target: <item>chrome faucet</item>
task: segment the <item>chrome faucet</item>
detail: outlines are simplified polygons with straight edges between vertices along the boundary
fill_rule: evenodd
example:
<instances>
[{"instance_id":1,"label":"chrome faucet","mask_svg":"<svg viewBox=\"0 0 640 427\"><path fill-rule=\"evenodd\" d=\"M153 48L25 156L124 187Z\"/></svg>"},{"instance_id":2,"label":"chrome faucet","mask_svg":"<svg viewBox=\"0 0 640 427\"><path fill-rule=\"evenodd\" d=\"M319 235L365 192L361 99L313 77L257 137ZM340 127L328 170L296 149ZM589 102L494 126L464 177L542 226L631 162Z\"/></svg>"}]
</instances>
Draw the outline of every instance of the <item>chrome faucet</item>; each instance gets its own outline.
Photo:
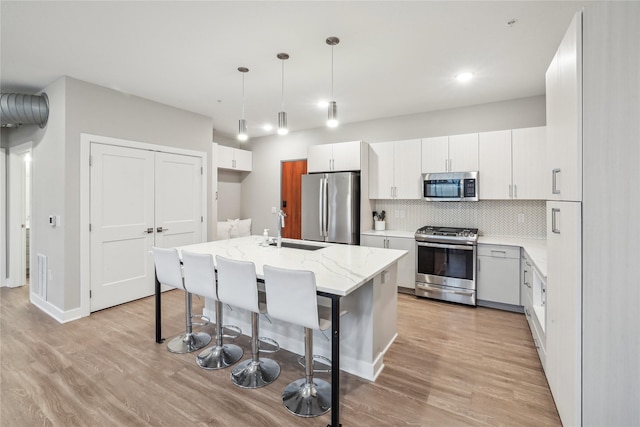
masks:
<instances>
[{"instance_id":1,"label":"chrome faucet","mask_svg":"<svg viewBox=\"0 0 640 427\"><path fill-rule=\"evenodd\" d=\"M278 220L277 229L278 233L277 238L277 247L279 248L281 247L282 239L282 230L285 226L285 221L286 213L281 209L278 213Z\"/></svg>"}]
</instances>

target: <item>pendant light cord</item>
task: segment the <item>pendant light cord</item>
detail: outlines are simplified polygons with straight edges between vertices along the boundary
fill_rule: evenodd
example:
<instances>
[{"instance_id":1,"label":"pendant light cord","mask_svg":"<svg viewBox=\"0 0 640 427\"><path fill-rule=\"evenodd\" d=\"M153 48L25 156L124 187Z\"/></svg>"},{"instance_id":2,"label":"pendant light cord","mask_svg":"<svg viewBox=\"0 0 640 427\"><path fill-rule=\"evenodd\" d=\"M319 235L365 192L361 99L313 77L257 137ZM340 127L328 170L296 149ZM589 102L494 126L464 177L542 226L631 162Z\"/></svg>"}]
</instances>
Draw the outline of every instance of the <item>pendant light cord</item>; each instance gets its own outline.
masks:
<instances>
[{"instance_id":1,"label":"pendant light cord","mask_svg":"<svg viewBox=\"0 0 640 427\"><path fill-rule=\"evenodd\" d=\"M245 111L245 82L244 75L245 73L243 71L242 76L242 119L244 119Z\"/></svg>"},{"instance_id":2,"label":"pendant light cord","mask_svg":"<svg viewBox=\"0 0 640 427\"><path fill-rule=\"evenodd\" d=\"M334 47L332 44L331 49L331 101L334 101L334 52Z\"/></svg>"},{"instance_id":3,"label":"pendant light cord","mask_svg":"<svg viewBox=\"0 0 640 427\"><path fill-rule=\"evenodd\" d=\"M284 110L284 59L281 60L282 64L282 81L281 98L281 105L283 112Z\"/></svg>"}]
</instances>

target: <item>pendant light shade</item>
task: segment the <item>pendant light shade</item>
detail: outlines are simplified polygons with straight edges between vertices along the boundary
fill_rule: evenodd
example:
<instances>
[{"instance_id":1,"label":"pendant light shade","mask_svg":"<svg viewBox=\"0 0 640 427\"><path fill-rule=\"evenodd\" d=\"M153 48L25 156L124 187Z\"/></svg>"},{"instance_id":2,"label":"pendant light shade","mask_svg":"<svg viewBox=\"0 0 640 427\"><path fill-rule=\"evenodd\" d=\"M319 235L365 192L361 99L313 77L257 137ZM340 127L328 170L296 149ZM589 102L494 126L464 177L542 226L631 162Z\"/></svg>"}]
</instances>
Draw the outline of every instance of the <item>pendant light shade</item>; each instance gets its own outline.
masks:
<instances>
[{"instance_id":1,"label":"pendant light shade","mask_svg":"<svg viewBox=\"0 0 640 427\"><path fill-rule=\"evenodd\" d=\"M277 133L280 135L284 135L288 134L287 120L287 116L286 112L282 111L278 113L278 126Z\"/></svg>"},{"instance_id":2,"label":"pendant light shade","mask_svg":"<svg viewBox=\"0 0 640 427\"><path fill-rule=\"evenodd\" d=\"M238 71L242 73L242 113L241 118L238 125L238 132L237 139L244 142L248 140L246 121L244 117L244 80L245 74L250 70L245 67L238 67Z\"/></svg>"},{"instance_id":3,"label":"pendant light shade","mask_svg":"<svg viewBox=\"0 0 640 427\"><path fill-rule=\"evenodd\" d=\"M340 42L339 38L335 37L330 37L326 39L326 43L331 47L331 99L328 104L328 110L327 127L337 127L339 123L338 119L337 110L337 104L334 98L334 80L333 51L333 47Z\"/></svg>"},{"instance_id":4,"label":"pendant light shade","mask_svg":"<svg viewBox=\"0 0 640 427\"><path fill-rule=\"evenodd\" d=\"M248 140L247 130L246 121L245 119L240 119L239 122L237 139L244 142Z\"/></svg>"},{"instance_id":5,"label":"pendant light shade","mask_svg":"<svg viewBox=\"0 0 640 427\"><path fill-rule=\"evenodd\" d=\"M282 61L282 83L281 110L278 114L278 124L277 133L280 135L284 135L288 134L287 118L287 114L284 110L284 61L288 59L289 55L286 53L278 53L276 57Z\"/></svg>"},{"instance_id":6,"label":"pendant light shade","mask_svg":"<svg viewBox=\"0 0 640 427\"><path fill-rule=\"evenodd\" d=\"M334 101L330 101L328 107L328 115L327 126L330 127L337 127L339 123L338 121L337 110L337 103Z\"/></svg>"}]
</instances>

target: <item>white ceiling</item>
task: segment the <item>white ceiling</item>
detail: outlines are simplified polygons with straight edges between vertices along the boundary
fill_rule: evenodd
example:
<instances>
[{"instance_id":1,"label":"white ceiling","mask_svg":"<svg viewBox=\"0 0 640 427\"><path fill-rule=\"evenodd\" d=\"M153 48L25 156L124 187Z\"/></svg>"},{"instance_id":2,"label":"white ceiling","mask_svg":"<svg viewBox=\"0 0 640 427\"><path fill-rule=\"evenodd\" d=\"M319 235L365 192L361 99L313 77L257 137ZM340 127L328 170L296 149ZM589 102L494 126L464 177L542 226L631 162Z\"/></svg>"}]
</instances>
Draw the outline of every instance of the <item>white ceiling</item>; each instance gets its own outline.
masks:
<instances>
[{"instance_id":1,"label":"white ceiling","mask_svg":"<svg viewBox=\"0 0 640 427\"><path fill-rule=\"evenodd\" d=\"M321 1L253 1L184 1L39 2L2 0L1 5L1 92L35 93L65 75L212 117L215 131L235 136L241 112L241 73L236 70L241 65L250 69L245 78L245 113L251 137L269 134L259 127L266 122L274 124L281 105L281 62L275 57L279 51L291 54L285 65L284 101L291 131L323 127L327 113L315 105L319 98L329 98L331 86L331 49L324 41L329 36L338 36L342 42L334 48L334 92L342 124L544 94L544 73L572 17L586 2L568 1L409 1ZM475 72L475 80L463 86L452 78L463 69ZM518 20L512 27L506 24L512 19Z\"/></svg>"}]
</instances>

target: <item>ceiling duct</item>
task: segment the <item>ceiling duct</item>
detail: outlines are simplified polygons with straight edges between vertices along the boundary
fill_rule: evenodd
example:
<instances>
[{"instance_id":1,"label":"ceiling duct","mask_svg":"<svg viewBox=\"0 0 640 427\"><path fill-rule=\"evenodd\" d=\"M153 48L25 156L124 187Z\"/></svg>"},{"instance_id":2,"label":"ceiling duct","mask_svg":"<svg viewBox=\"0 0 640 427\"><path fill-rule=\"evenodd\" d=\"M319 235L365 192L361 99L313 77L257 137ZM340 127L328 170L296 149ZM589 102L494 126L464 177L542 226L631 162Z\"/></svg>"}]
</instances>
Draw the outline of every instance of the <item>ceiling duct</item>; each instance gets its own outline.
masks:
<instances>
[{"instance_id":1,"label":"ceiling duct","mask_svg":"<svg viewBox=\"0 0 640 427\"><path fill-rule=\"evenodd\" d=\"M0 96L0 115L2 127L19 127L20 125L37 124L40 128L44 128L47 123L49 112L49 101L45 92L41 95L9 94L2 93Z\"/></svg>"}]
</instances>

